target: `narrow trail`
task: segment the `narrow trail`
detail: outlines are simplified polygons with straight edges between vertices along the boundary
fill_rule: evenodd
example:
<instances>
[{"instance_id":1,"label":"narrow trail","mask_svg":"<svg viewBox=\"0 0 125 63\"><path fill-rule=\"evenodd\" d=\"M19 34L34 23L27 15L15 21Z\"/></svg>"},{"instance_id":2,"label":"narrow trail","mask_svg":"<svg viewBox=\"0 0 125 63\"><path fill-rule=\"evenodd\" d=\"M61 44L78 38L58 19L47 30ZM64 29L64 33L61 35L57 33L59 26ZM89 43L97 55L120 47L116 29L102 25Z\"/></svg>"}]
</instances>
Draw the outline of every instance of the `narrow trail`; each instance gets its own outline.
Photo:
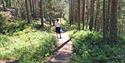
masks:
<instances>
[{"instance_id":1,"label":"narrow trail","mask_svg":"<svg viewBox=\"0 0 125 63\"><path fill-rule=\"evenodd\" d=\"M68 63L69 62L72 55L73 50L72 41L68 39L70 39L70 38L67 33L63 33L61 34L62 38L60 39L58 39L56 44L57 46L57 48L61 46L61 45L65 43L65 44L64 46L59 49L59 50L55 52L53 56L50 56L47 63ZM64 42L68 42L66 43ZM67 41L68 40L70 41Z\"/></svg>"}]
</instances>

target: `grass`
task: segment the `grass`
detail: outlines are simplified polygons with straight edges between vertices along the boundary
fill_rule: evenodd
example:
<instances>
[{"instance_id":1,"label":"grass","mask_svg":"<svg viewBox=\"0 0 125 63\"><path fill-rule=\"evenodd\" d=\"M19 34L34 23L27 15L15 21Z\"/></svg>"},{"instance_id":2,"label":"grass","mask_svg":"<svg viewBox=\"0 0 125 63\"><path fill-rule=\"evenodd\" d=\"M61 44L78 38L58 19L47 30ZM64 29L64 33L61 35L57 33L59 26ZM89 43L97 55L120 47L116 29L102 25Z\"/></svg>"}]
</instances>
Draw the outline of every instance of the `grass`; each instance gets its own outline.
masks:
<instances>
[{"instance_id":1,"label":"grass","mask_svg":"<svg viewBox=\"0 0 125 63\"><path fill-rule=\"evenodd\" d=\"M27 22L24 20L12 20L9 18L0 13L0 20L1 18L0 23L0 60L19 60L20 62L21 63L42 63L46 62L46 61L48 57L49 56L50 56L55 46L54 47L56 40L56 39L54 34L49 27L45 27L44 29L41 29L40 25L35 21L34 20L32 24L25 23Z\"/></svg>"},{"instance_id":2,"label":"grass","mask_svg":"<svg viewBox=\"0 0 125 63\"><path fill-rule=\"evenodd\" d=\"M25 63L25 62L28 63L25 61L31 61L31 63L32 63L31 58L34 61L40 61L51 54L52 50L53 47L54 49L54 45L56 40L55 41L55 36L51 33L43 32L36 30L30 29L32 28L28 28L22 31L17 32L10 36L6 35L2 35L1 33L0 40L0 59L18 59Z\"/></svg>"},{"instance_id":3,"label":"grass","mask_svg":"<svg viewBox=\"0 0 125 63\"><path fill-rule=\"evenodd\" d=\"M125 49L125 39L124 35L122 38L119 38L119 43L115 44L111 43L113 42L105 41L107 42L102 41L102 37L101 33L95 32L86 31L82 31L76 32L78 31L73 31L71 32L70 33L70 34L73 39L72 38L74 48L74 52L72 57L70 63L125 63L125 53L124 55Z\"/></svg>"},{"instance_id":4,"label":"grass","mask_svg":"<svg viewBox=\"0 0 125 63\"><path fill-rule=\"evenodd\" d=\"M51 30L55 31L54 30L53 26L50 30L50 28L51 27L46 27L43 29L41 29L41 27L38 23L34 22L30 25L25 22L27 21L18 20L10 21L10 19L8 18L6 18L0 14L0 51L0 59L5 60L18 60L22 63L42 63L46 62L46 59L51 55L52 51L52 48L53 50L55 46L54 46L56 41L52 31ZM119 38L119 43L115 44L112 43L107 40L106 42L102 41L102 37L101 33L96 32L84 31L79 31L75 30L70 32L69 32L71 37L72 37L73 44L74 48L74 52L72 57L70 63L125 63L125 53L124 55L125 49L125 37L123 36L119 36L123 38ZM65 30L69 30L78 29L75 27L77 27L76 25L72 25L70 28L70 25L65 22L67 21L62 20L62 25L64 29Z\"/></svg>"}]
</instances>

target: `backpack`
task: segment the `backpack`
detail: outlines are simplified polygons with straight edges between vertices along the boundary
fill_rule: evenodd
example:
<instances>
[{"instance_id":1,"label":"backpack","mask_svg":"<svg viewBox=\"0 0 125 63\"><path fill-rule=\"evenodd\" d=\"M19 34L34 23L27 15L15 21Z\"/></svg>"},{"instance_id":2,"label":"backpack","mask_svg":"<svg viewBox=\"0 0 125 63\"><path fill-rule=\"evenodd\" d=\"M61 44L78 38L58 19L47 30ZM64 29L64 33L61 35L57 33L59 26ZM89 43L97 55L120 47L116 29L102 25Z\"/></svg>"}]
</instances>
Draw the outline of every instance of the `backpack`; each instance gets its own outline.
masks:
<instances>
[{"instance_id":1,"label":"backpack","mask_svg":"<svg viewBox=\"0 0 125 63\"><path fill-rule=\"evenodd\" d=\"M60 27L60 32L63 33L64 33L63 29L61 28Z\"/></svg>"}]
</instances>

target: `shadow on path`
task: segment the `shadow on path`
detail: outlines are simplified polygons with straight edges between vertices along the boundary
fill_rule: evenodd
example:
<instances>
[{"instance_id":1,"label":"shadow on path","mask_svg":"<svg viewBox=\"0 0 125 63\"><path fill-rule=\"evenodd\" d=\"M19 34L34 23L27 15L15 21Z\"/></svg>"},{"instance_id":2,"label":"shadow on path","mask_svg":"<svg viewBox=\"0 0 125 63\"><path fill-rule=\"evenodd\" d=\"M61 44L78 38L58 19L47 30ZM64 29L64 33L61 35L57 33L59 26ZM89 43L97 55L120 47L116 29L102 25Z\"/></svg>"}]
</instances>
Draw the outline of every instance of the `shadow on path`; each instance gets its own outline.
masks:
<instances>
[{"instance_id":1,"label":"shadow on path","mask_svg":"<svg viewBox=\"0 0 125 63\"><path fill-rule=\"evenodd\" d=\"M67 33L63 33L61 34L62 38L61 39L57 39L57 41L56 46L57 46L55 50L53 52L55 53L51 56L50 56L47 63L68 63L69 62L72 55L73 49L71 38L69 37Z\"/></svg>"}]
</instances>

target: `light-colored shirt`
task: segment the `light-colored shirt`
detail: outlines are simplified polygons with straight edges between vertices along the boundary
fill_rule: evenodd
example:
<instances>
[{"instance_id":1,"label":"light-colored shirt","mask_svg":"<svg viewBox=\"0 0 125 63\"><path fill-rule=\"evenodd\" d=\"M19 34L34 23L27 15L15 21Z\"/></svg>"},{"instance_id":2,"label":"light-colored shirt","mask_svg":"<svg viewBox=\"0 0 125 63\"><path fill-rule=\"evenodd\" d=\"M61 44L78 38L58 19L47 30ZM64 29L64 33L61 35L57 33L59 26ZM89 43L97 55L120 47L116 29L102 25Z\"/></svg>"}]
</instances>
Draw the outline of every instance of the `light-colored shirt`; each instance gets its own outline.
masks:
<instances>
[{"instance_id":1,"label":"light-colored shirt","mask_svg":"<svg viewBox=\"0 0 125 63\"><path fill-rule=\"evenodd\" d=\"M55 22L55 27L61 27L61 25L57 22Z\"/></svg>"}]
</instances>

